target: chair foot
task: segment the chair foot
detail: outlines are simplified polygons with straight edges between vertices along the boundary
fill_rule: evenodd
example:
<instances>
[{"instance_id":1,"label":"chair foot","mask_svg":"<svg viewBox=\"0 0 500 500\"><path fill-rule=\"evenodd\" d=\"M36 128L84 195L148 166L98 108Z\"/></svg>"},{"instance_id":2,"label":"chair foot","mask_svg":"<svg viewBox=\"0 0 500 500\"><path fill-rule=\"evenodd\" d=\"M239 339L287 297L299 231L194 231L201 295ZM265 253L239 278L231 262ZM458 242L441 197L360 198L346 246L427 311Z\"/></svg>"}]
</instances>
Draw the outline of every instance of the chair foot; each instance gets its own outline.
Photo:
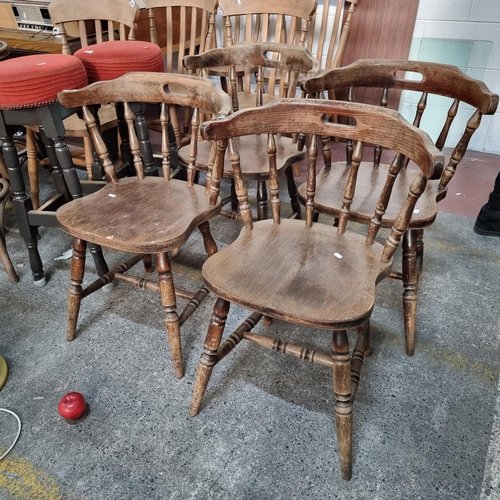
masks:
<instances>
[{"instance_id":1,"label":"chair foot","mask_svg":"<svg viewBox=\"0 0 500 500\"><path fill-rule=\"evenodd\" d=\"M42 277L42 278L38 280L34 280L34 284L35 286L40 288L46 285L47 284L47 280L45 276Z\"/></svg>"},{"instance_id":2,"label":"chair foot","mask_svg":"<svg viewBox=\"0 0 500 500\"><path fill-rule=\"evenodd\" d=\"M115 287L115 283L113 282L107 284L102 287L102 290L107 293L111 292L114 288Z\"/></svg>"},{"instance_id":3,"label":"chair foot","mask_svg":"<svg viewBox=\"0 0 500 500\"><path fill-rule=\"evenodd\" d=\"M224 330L229 310L230 303L220 298L218 298L215 304L211 320L205 341L204 347L204 351L200 358L194 385L192 399L190 407L190 416L195 417L199 412L202 400L208 384L213 368L217 362L217 353Z\"/></svg>"},{"instance_id":4,"label":"chair foot","mask_svg":"<svg viewBox=\"0 0 500 500\"><path fill-rule=\"evenodd\" d=\"M263 324L265 327L269 327L272 326L273 320L273 318L268 316L264 316L263 320Z\"/></svg>"},{"instance_id":5,"label":"chair foot","mask_svg":"<svg viewBox=\"0 0 500 500\"><path fill-rule=\"evenodd\" d=\"M191 417L196 416L199 412L204 394L206 390L213 368L214 364L205 364L208 363L212 363L204 353L200 359L196 375L191 403L189 412Z\"/></svg>"},{"instance_id":6,"label":"chair foot","mask_svg":"<svg viewBox=\"0 0 500 500\"><path fill-rule=\"evenodd\" d=\"M176 311L176 298L170 263L167 252L158 253L157 262L158 278L160 289L161 300L164 312L164 318L167 338L169 345L176 378L181 379L184 375L184 371L182 357L182 353L180 333L180 325L179 318Z\"/></svg>"}]
</instances>

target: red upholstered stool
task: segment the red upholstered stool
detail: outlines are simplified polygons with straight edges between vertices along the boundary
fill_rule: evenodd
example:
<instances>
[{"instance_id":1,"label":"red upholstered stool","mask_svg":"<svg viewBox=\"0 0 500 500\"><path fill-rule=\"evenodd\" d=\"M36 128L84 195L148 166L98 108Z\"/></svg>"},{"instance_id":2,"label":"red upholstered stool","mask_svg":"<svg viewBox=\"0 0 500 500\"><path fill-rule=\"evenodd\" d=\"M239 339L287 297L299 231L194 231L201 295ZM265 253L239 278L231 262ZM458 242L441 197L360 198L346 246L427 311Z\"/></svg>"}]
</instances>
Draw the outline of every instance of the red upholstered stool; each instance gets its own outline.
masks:
<instances>
[{"instance_id":1,"label":"red upholstered stool","mask_svg":"<svg viewBox=\"0 0 500 500\"><path fill-rule=\"evenodd\" d=\"M89 83L99 81L115 79L130 71L139 72L164 72L164 62L163 55L159 46L155 44L141 41L108 41L86 47L77 51L74 55L80 59L83 63L87 72Z\"/></svg>"},{"instance_id":2,"label":"red upholstered stool","mask_svg":"<svg viewBox=\"0 0 500 500\"><path fill-rule=\"evenodd\" d=\"M30 264L36 286L44 286L46 282L37 245L37 227L42 225L57 226L56 216L32 210L32 202L26 191L16 149L12 140L12 130L14 126L38 125L52 166L52 173L59 196L53 201L60 204L82 196L81 186L73 166L70 152L63 138L65 131L63 124L63 119L74 113L76 109L65 109L57 103L57 93L62 90L81 88L87 85L87 76L83 63L77 58L69 55L53 54L45 54L22 57L0 62L0 139L2 152L7 168L13 193L13 204L21 235L24 239L28 250ZM56 207L50 207L51 212L55 212Z\"/></svg>"}]
</instances>

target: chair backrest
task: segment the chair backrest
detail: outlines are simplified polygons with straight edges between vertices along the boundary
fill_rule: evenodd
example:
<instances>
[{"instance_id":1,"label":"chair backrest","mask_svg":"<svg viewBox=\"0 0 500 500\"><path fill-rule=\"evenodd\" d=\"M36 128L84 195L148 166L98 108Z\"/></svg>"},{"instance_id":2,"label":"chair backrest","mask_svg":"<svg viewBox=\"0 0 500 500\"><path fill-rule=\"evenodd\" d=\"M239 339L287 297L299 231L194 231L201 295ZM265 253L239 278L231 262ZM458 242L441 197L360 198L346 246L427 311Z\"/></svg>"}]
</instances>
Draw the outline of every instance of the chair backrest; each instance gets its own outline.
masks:
<instances>
[{"instance_id":1,"label":"chair backrest","mask_svg":"<svg viewBox=\"0 0 500 500\"><path fill-rule=\"evenodd\" d=\"M208 77L208 70L213 67L227 67L230 83L229 90L232 97L233 112L240 109L236 73L237 69L244 70L243 87L240 91L245 94L255 94L252 105L259 106L263 104L263 97L265 93L272 97L295 97L296 83L299 75L313 75L319 70L319 63L305 47L274 43L248 42L241 42L229 47L210 50L198 55L185 57L183 62L186 68L191 71L202 71ZM279 81L279 87L272 85L264 86L264 68L279 70L282 76ZM255 82L251 78L252 74L256 74Z\"/></svg>"},{"instance_id":2,"label":"chair backrest","mask_svg":"<svg viewBox=\"0 0 500 500\"><path fill-rule=\"evenodd\" d=\"M67 107L82 107L84 119L98 154L101 159L108 178L114 183L118 182L114 166L96 123L93 106L106 103L123 102L125 119L127 126L135 171L139 179L144 178L144 167L141 157L139 139L136 132L134 108L141 104L154 103L153 109L159 109L161 128L161 149L163 176L166 181L170 180L170 153L168 131L170 118L169 109L177 105L192 107L194 111L191 126L191 138L188 171L188 185L193 185L195 177L195 166L200 123L200 113L210 114L214 117L224 117L232 111L229 97L211 81L200 77L162 73L147 73L131 72L115 80L98 82L77 91L63 91L58 96L60 103ZM215 203L217 198L222 171L213 170L211 185L206 187L210 194L210 200ZM157 103L162 103L158 108Z\"/></svg>"},{"instance_id":3,"label":"chair backrest","mask_svg":"<svg viewBox=\"0 0 500 500\"><path fill-rule=\"evenodd\" d=\"M276 0L272 2L264 2L260 0L247 0L239 2L234 0L219 0L219 6L223 12L224 18L224 46L230 46L240 41L267 42L285 43L299 45L305 45L309 24L316 9L317 0Z\"/></svg>"},{"instance_id":4,"label":"chair backrest","mask_svg":"<svg viewBox=\"0 0 500 500\"><path fill-rule=\"evenodd\" d=\"M391 92L411 91L419 94L413 99L415 110L413 122L415 126L422 128L432 134L427 126L437 127L434 140L437 148L441 150L453 136L454 148L440 181L439 190L441 194L440 199L445 195L447 185L453 176L467 149L470 139L479 126L483 114L494 114L498 104L498 95L490 92L483 82L473 79L454 66L436 63L400 60L360 60L348 66L324 71L302 82L303 90L310 95L317 95L332 90L336 92L347 88L349 101L355 101L355 87L380 88L380 106L390 106ZM438 121L433 113L429 123L425 123L425 110L431 108L435 111L442 110L442 121ZM375 167L380 159L380 148L375 148ZM348 163L352 148L352 143L347 143L348 151ZM401 168L405 168L408 162L408 157L400 164ZM452 134L452 124L456 124L457 132Z\"/></svg>"},{"instance_id":5,"label":"chair backrest","mask_svg":"<svg viewBox=\"0 0 500 500\"><path fill-rule=\"evenodd\" d=\"M324 0L322 5L318 7L311 21L308 32L306 45L312 53L319 61L322 69L338 68L341 64L349 36L352 21L352 17L359 0Z\"/></svg>"},{"instance_id":6,"label":"chair backrest","mask_svg":"<svg viewBox=\"0 0 500 500\"><path fill-rule=\"evenodd\" d=\"M440 177L443 166L443 156L426 134L406 121L395 111L367 105L338 101L305 99L279 99L265 106L242 110L224 119L203 123L201 133L206 139L218 141L218 154L215 165L223 159L222 154L227 145L229 158L233 167L236 190L243 220L247 229L252 229L253 223L245 182L241 174L240 161L237 145L233 138L253 134L268 134L268 151L270 174L269 187L274 223L280 224L279 185L275 159L276 148L274 134L291 134L307 131L309 137L306 210L306 221L296 221L310 227L313 223L316 176L317 138L323 136L334 136L357 141L350 174L345 187L344 199L351 202L355 194L357 171L362 159L363 143L379 144L411 158L421 170L410 186L407 198L394 222L391 233L386 240L381 260L387 262L391 259L409 222L417 200L424 190L428 179ZM350 214L350 202L343 207L338 226L338 233L343 234ZM350 125L330 122L327 118L333 114L351 118L354 124ZM372 245L378 228L369 227L366 243Z\"/></svg>"},{"instance_id":7,"label":"chair backrest","mask_svg":"<svg viewBox=\"0 0 500 500\"><path fill-rule=\"evenodd\" d=\"M215 43L215 17L217 9L217 0L145 0L146 6L149 10L151 42L158 44L166 56L166 72L175 72L180 73L185 72L181 61L184 55L191 55L202 52L213 47ZM173 54L178 53L177 61Z\"/></svg>"},{"instance_id":8,"label":"chair backrest","mask_svg":"<svg viewBox=\"0 0 500 500\"><path fill-rule=\"evenodd\" d=\"M140 10L136 3L125 0L86 0L82 2L75 0L53 0L48 7L51 19L59 29L62 40L62 53L71 54L67 36L67 24L77 22L82 47L108 40L114 40L117 32L120 40L135 40L135 32Z\"/></svg>"}]
</instances>

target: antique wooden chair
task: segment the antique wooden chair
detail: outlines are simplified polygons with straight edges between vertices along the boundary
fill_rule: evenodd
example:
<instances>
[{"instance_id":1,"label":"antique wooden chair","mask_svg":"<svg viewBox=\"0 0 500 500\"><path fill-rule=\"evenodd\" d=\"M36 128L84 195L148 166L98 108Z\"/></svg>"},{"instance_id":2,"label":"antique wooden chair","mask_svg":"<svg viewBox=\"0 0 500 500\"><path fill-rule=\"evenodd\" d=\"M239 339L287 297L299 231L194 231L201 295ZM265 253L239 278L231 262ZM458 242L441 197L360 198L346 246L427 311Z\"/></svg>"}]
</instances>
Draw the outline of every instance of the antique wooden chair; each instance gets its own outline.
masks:
<instances>
[{"instance_id":1,"label":"antique wooden chair","mask_svg":"<svg viewBox=\"0 0 500 500\"><path fill-rule=\"evenodd\" d=\"M229 86L228 91L231 96L233 111L245 108L263 105L279 97L295 96L297 87L296 83L299 78L316 73L320 65L305 47L275 43L253 42L241 42L229 47L209 50L199 55L184 57L184 64L189 71L201 72L207 77L213 67L224 68L229 76ZM267 160L267 136L260 134L252 136L245 136L240 139L239 148L244 159L241 166L244 179L258 181L257 198L257 215L260 220L268 217L268 201L266 184L270 175ZM292 168L292 164L304 156L306 152L298 150L296 141L292 138L283 136L276 139L276 158L278 174L285 173L293 212L300 217L300 208ZM200 145L197 168L204 171L209 170L210 158L210 146L208 142ZM265 84L264 75L266 70L278 71L282 74L277 85ZM233 179L233 172L230 161L226 159L224 169L224 177ZM223 201L223 204L232 201L232 215L237 214L237 199L234 195ZM184 148L179 151L180 160L187 164L189 158L188 151ZM243 87L238 88L237 71L244 73L241 83ZM255 72L256 78L250 78Z\"/></svg>"},{"instance_id":2,"label":"antique wooden chair","mask_svg":"<svg viewBox=\"0 0 500 500\"><path fill-rule=\"evenodd\" d=\"M249 42L264 42L285 43L291 45L305 46L310 22L316 9L317 0L304 0L300 2L291 2L284 0L280 0L267 4L259 0L245 0L245 2L237 2L230 0L219 0L219 6L223 13L223 34L219 35L223 42L219 46L228 47L236 43L244 41ZM280 73L275 68L264 73L264 78L269 81L269 87L274 86L280 77ZM220 75L223 88L227 89L227 68L211 68L211 74ZM237 67L237 76L240 80L244 76Z\"/></svg>"},{"instance_id":3,"label":"antique wooden chair","mask_svg":"<svg viewBox=\"0 0 500 500\"><path fill-rule=\"evenodd\" d=\"M414 124L430 132L429 126L436 128L435 144L440 150L448 143L456 145L448 155L449 161L441 179L430 182L419 201L403 239L402 272L393 272L391 276L402 280L404 287L403 299L406 348L407 355L413 355L414 351L418 284L422 270L424 228L432 224L436 217L438 209L437 203L446 196L447 187L463 157L473 134L479 126L483 114L493 114L497 108L498 96L490 92L484 84L467 76L456 67L435 63L395 60L360 60L346 67L325 71L304 81L303 88L310 96L327 91L338 91L349 89L349 100L354 100L355 88L379 89L381 106L392 105L392 95L396 100L402 90L418 93L415 99L415 115ZM418 172L406 167L409 160L399 157L397 162L389 165L380 162L382 148L375 147L373 161L360 170L357 186L360 194L350 207L352 220L366 224L391 227L398 212L399 200L406 196L407 189ZM338 182L349 175L352 155L352 142L346 142L346 161L332 163L329 138L324 138L323 147L325 166L318 174L315 211L319 213L339 217L346 202L344 193ZM386 183L392 187L392 201L384 211L380 208L374 218L372 210L381 187ZM299 197L304 204L307 199L307 183L299 186ZM426 106L435 112L426 123ZM404 72L414 72L418 77L412 77Z\"/></svg>"},{"instance_id":4,"label":"antique wooden chair","mask_svg":"<svg viewBox=\"0 0 500 500\"><path fill-rule=\"evenodd\" d=\"M360 0L324 0L322 5L318 7L311 21L306 41L306 45L320 63L321 69L330 69L341 65L346 46L348 41L352 19L356 6Z\"/></svg>"},{"instance_id":5,"label":"antique wooden chair","mask_svg":"<svg viewBox=\"0 0 500 500\"><path fill-rule=\"evenodd\" d=\"M348 480L351 474L352 408L364 354L369 351L369 320L374 305L377 283L388 276L391 270L393 255L408 224L417 200L425 189L427 179L439 177L443 166L443 157L426 134L402 119L397 112L372 106L337 101L282 99L262 107L242 110L223 120L206 123L202 128L202 136L219 144L216 165L222 158L226 146L233 167L238 197L245 225L236 241L205 261L202 272L206 286L218 296L198 367L190 412L193 417L198 413L213 367L227 355L243 338L268 348L332 368L336 402L335 409L342 475ZM315 173L317 153L317 138L326 135L357 140L350 176L343 186L347 198L356 197L356 175L363 156L363 143L380 144L411 158L421 168L399 208L399 212L384 245L375 240L378 226L371 227L366 236L346 229L350 214L348 202L341 215L338 228L313 222L315 207ZM309 133L306 220L281 219L278 180L275 158L275 134L297 133L302 131ZM268 151L273 219L253 222L246 188L240 167L239 136L268 133ZM333 330L332 354L323 354L251 331L264 315L318 330ZM249 309L253 313L221 344L230 303ZM352 117L356 125L346 125L327 121L330 114ZM346 329L358 329L358 339L351 356ZM388 189L383 189L380 194L389 196ZM303 332L310 339L311 330Z\"/></svg>"},{"instance_id":6,"label":"antique wooden chair","mask_svg":"<svg viewBox=\"0 0 500 500\"><path fill-rule=\"evenodd\" d=\"M154 45L135 40L135 28L139 13L139 6L126 0L90 0L83 3L76 0L55 0L49 4L50 16L60 33L62 40L62 53L71 54L67 30L76 23L82 48L74 54L83 61L90 82L117 78L129 71L163 71L164 64L160 49ZM84 147L73 151L73 161L76 166L85 167L89 179L100 180L104 178L104 170L98 160L94 157L90 139L83 120L75 113L63 121L66 131L65 136L69 138L81 138ZM39 204L37 144L35 138L36 127L30 127L27 132L27 147L29 176L34 208L38 208ZM100 128L103 132L117 127L117 120L115 106L102 106L98 112ZM128 144L125 133L125 143L121 149L126 167L131 157L126 148ZM121 116L121 131L125 132L126 128ZM43 163L51 163L47 158Z\"/></svg>"},{"instance_id":7,"label":"antique wooden chair","mask_svg":"<svg viewBox=\"0 0 500 500\"><path fill-rule=\"evenodd\" d=\"M208 220L220 211L219 187L222 170L219 166L214 168L211 181L205 188L194 183L200 112L208 113L214 117L226 116L231 110L230 101L226 94L212 82L200 77L159 73L130 73L116 80L96 83L78 91L63 92L59 94L60 103L69 107L83 106L83 115L96 149L111 182L95 193L68 203L56 211L61 228L74 237L73 255L68 300L68 320L67 339L74 339L81 300L115 279L159 293L164 310L166 330L177 378L183 377L183 368L179 326L190 317L209 292L204 286L196 293L183 292L174 288L168 251L179 248L197 226L201 231L207 253L211 255L218 250L210 233ZM110 102L122 102L130 139L130 145L137 176L124 178L118 181L114 167L98 129L91 106ZM138 103L161 103L162 136L161 141L163 177L146 176L139 145L140 139L134 127L135 114L132 109L140 109ZM169 108L173 105L185 105L193 107L191 155L187 182L170 178L170 153L168 141ZM83 290L86 241L113 249L136 254L124 263L117 266ZM157 254L158 282L128 275L124 272L150 254ZM176 311L176 294L190 300L179 317ZM148 257L145 261L147 272L151 271L151 262Z\"/></svg>"},{"instance_id":8,"label":"antique wooden chair","mask_svg":"<svg viewBox=\"0 0 500 500\"><path fill-rule=\"evenodd\" d=\"M149 10L151 41L159 45L166 57L165 71L171 73L187 73L181 61L185 55L192 55L203 52L208 49L213 47L214 41L214 36L215 17L217 9L217 0L146 0L145 4ZM172 125L178 146L185 145L189 140L190 108L179 110L182 125L179 125L178 113L171 113ZM148 122L149 128L158 128L158 124Z\"/></svg>"}]
</instances>

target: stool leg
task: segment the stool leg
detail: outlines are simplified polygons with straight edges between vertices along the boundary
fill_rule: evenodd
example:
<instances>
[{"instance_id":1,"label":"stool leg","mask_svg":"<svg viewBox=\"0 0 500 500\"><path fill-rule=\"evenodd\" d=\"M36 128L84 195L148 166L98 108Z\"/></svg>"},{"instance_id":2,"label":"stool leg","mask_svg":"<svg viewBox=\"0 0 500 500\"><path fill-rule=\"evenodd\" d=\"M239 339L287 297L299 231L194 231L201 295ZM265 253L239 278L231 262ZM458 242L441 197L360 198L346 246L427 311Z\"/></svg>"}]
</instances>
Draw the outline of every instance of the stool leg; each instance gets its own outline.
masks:
<instances>
[{"instance_id":1,"label":"stool leg","mask_svg":"<svg viewBox=\"0 0 500 500\"><path fill-rule=\"evenodd\" d=\"M139 141L139 145L144 165L144 175L149 176L159 176L158 171L154 164L154 160L146 120L144 115L145 109L145 105L141 103L138 109L132 108L136 116L135 128Z\"/></svg>"},{"instance_id":2,"label":"stool leg","mask_svg":"<svg viewBox=\"0 0 500 500\"><path fill-rule=\"evenodd\" d=\"M70 202L71 198L68 189L64 180L63 173L55 150L53 141L48 137L41 125L39 128L40 137L44 145L46 152L48 158L52 169L51 173L57 192L63 194L65 200Z\"/></svg>"},{"instance_id":3,"label":"stool leg","mask_svg":"<svg viewBox=\"0 0 500 500\"><path fill-rule=\"evenodd\" d=\"M37 156L37 149L35 137L35 132L29 127L26 128L26 149L28 160L28 170L31 196L34 209L36 210L40 207L39 196L39 168Z\"/></svg>"},{"instance_id":4,"label":"stool leg","mask_svg":"<svg viewBox=\"0 0 500 500\"><path fill-rule=\"evenodd\" d=\"M120 146L120 152L123 164L126 165L126 169L128 173L132 176L136 175L133 164L133 160L130 148L130 144L127 126L125 121L124 114L124 108L123 103L116 103L115 106L118 124L118 128L120 136L121 141Z\"/></svg>"},{"instance_id":5,"label":"stool leg","mask_svg":"<svg viewBox=\"0 0 500 500\"><path fill-rule=\"evenodd\" d=\"M83 196L81 185L73 165L71 153L62 136L52 138L57 159L62 168L62 173L64 178L64 182L67 187L71 197L74 199L79 198ZM109 270L102 253L102 248L98 245L89 242L89 248L95 264L99 276L106 274ZM105 289L108 290L113 287L109 287Z\"/></svg>"},{"instance_id":6,"label":"stool leg","mask_svg":"<svg viewBox=\"0 0 500 500\"><path fill-rule=\"evenodd\" d=\"M45 285L47 281L44 275L42 263L38 249L37 242L37 238L38 232L36 227L30 225L28 218L28 212L33 209L31 198L27 196L23 176L20 167L16 149L12 141L11 137L3 133L0 139L2 143L2 152L6 163L13 192L13 205L21 236L23 237L28 251L30 266L33 276L35 285L40 287Z\"/></svg>"},{"instance_id":7,"label":"stool leg","mask_svg":"<svg viewBox=\"0 0 500 500\"><path fill-rule=\"evenodd\" d=\"M62 136L58 136L52 138L56 155L58 162L62 169L63 178L72 199L82 198L83 194L80 182L73 164L71 153Z\"/></svg>"}]
</instances>

